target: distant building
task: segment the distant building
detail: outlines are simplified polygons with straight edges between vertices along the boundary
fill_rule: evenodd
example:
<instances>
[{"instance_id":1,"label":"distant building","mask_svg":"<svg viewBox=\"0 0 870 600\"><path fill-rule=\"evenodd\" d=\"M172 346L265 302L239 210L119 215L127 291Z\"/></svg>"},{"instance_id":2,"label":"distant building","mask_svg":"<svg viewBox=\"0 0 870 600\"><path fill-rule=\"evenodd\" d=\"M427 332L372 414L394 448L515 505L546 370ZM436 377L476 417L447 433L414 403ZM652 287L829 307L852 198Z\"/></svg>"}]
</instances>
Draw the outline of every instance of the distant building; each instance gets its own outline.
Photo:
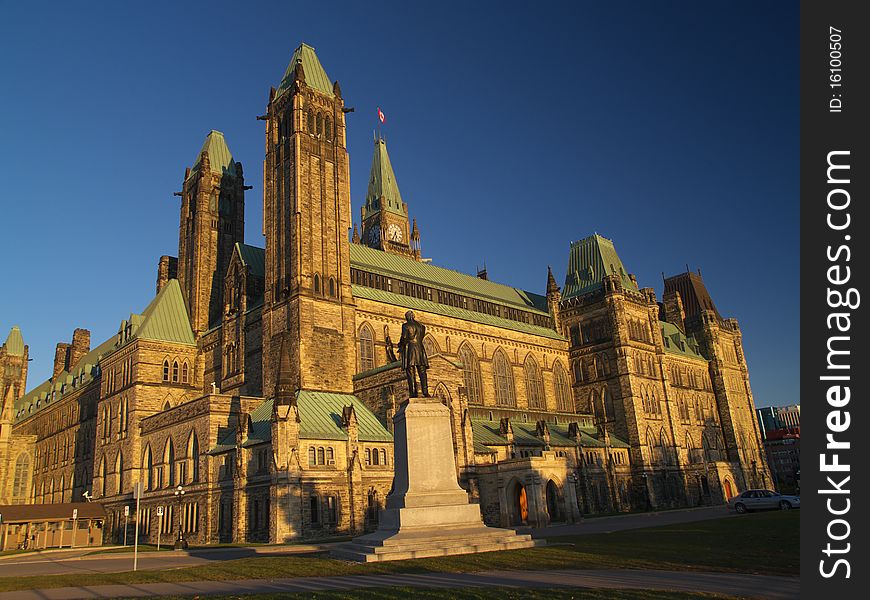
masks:
<instances>
[{"instance_id":1,"label":"distant building","mask_svg":"<svg viewBox=\"0 0 870 600\"><path fill-rule=\"evenodd\" d=\"M759 427L775 486L781 492L799 493L800 469L800 404L781 407L768 407L757 409Z\"/></svg>"}]
</instances>

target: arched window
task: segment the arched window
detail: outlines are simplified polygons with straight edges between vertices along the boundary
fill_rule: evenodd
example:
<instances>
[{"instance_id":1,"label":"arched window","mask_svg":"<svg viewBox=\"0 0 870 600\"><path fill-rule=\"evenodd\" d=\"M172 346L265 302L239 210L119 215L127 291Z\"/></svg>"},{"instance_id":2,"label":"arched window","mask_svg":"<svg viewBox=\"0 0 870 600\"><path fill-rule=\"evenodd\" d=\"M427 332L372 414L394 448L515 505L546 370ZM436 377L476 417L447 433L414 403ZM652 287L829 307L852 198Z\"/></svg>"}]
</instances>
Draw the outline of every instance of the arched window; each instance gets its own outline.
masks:
<instances>
[{"instance_id":1,"label":"arched window","mask_svg":"<svg viewBox=\"0 0 870 600\"><path fill-rule=\"evenodd\" d=\"M530 353L525 360L524 367L526 386L526 391L529 408L538 408L545 409L546 405L543 386L540 369L536 361Z\"/></svg>"},{"instance_id":2,"label":"arched window","mask_svg":"<svg viewBox=\"0 0 870 600\"><path fill-rule=\"evenodd\" d=\"M183 365L182 366L182 383L183 383L187 384L189 380L188 365L187 361L184 361Z\"/></svg>"},{"instance_id":3,"label":"arched window","mask_svg":"<svg viewBox=\"0 0 870 600\"><path fill-rule=\"evenodd\" d=\"M373 333L370 327L366 323L360 328L359 337L359 372L369 371L375 367Z\"/></svg>"},{"instance_id":4,"label":"arched window","mask_svg":"<svg viewBox=\"0 0 870 600\"><path fill-rule=\"evenodd\" d=\"M365 464L367 465L371 465L372 463L372 453L371 449L367 448L365 450Z\"/></svg>"},{"instance_id":5,"label":"arched window","mask_svg":"<svg viewBox=\"0 0 870 600\"><path fill-rule=\"evenodd\" d=\"M380 463L385 466L387 465L386 449L381 449L379 450L380 458Z\"/></svg>"},{"instance_id":6,"label":"arched window","mask_svg":"<svg viewBox=\"0 0 870 600\"><path fill-rule=\"evenodd\" d=\"M575 384L579 384L583 382L583 365L582 360L576 360L573 364L573 368L574 380Z\"/></svg>"},{"instance_id":7,"label":"arched window","mask_svg":"<svg viewBox=\"0 0 870 600\"><path fill-rule=\"evenodd\" d=\"M434 339L429 333L424 338L423 343L424 349L428 358L432 356L439 353L437 342Z\"/></svg>"},{"instance_id":8,"label":"arched window","mask_svg":"<svg viewBox=\"0 0 870 600\"><path fill-rule=\"evenodd\" d=\"M313 288L315 293L320 294L321 292L321 280L319 274L315 274L313 278Z\"/></svg>"},{"instance_id":9,"label":"arched window","mask_svg":"<svg viewBox=\"0 0 870 600\"><path fill-rule=\"evenodd\" d=\"M378 465L380 464L379 459L379 454L377 449L372 450L372 464L374 465Z\"/></svg>"},{"instance_id":10,"label":"arched window","mask_svg":"<svg viewBox=\"0 0 870 600\"><path fill-rule=\"evenodd\" d=\"M313 111L309 110L307 113L307 128L310 133L315 133L315 119Z\"/></svg>"},{"instance_id":11,"label":"arched window","mask_svg":"<svg viewBox=\"0 0 870 600\"><path fill-rule=\"evenodd\" d=\"M178 383L179 379L179 366L177 361L173 361L172 370L172 382L174 383Z\"/></svg>"},{"instance_id":12,"label":"arched window","mask_svg":"<svg viewBox=\"0 0 870 600\"><path fill-rule=\"evenodd\" d=\"M604 388L601 392L602 397L601 401L605 411L606 411L607 419L610 420L615 416L615 408L612 395L609 391L608 388Z\"/></svg>"},{"instance_id":13,"label":"arched window","mask_svg":"<svg viewBox=\"0 0 870 600\"><path fill-rule=\"evenodd\" d=\"M497 349L493 357L493 372L496 396L496 405L516 407L514 383L511 365L501 349Z\"/></svg>"},{"instance_id":14,"label":"arched window","mask_svg":"<svg viewBox=\"0 0 870 600\"><path fill-rule=\"evenodd\" d=\"M481 378L479 362L471 346L467 344L463 344L459 351L459 358L462 364L467 398L469 404L482 404Z\"/></svg>"},{"instance_id":15,"label":"arched window","mask_svg":"<svg viewBox=\"0 0 870 600\"><path fill-rule=\"evenodd\" d=\"M164 360L163 365L163 381L168 382L170 379L170 367L169 362L168 360Z\"/></svg>"},{"instance_id":16,"label":"arched window","mask_svg":"<svg viewBox=\"0 0 870 600\"><path fill-rule=\"evenodd\" d=\"M308 448L308 460L309 466L316 465L316 450L313 446Z\"/></svg>"},{"instance_id":17,"label":"arched window","mask_svg":"<svg viewBox=\"0 0 870 600\"><path fill-rule=\"evenodd\" d=\"M334 297L336 296L336 283L334 278L330 276L328 290L329 296Z\"/></svg>"},{"instance_id":18,"label":"arched window","mask_svg":"<svg viewBox=\"0 0 870 600\"><path fill-rule=\"evenodd\" d=\"M328 115L325 119L324 133L326 140L332 140L332 132L331 121Z\"/></svg>"},{"instance_id":19,"label":"arched window","mask_svg":"<svg viewBox=\"0 0 870 600\"><path fill-rule=\"evenodd\" d=\"M14 503L24 503L27 498L28 490L30 486L30 455L23 451L18 457L15 464L12 495Z\"/></svg>"},{"instance_id":20,"label":"arched window","mask_svg":"<svg viewBox=\"0 0 870 600\"><path fill-rule=\"evenodd\" d=\"M146 490L150 490L154 489L154 473L153 456L149 443L146 447L143 456L142 467L144 474L146 486Z\"/></svg>"},{"instance_id":21,"label":"arched window","mask_svg":"<svg viewBox=\"0 0 870 600\"><path fill-rule=\"evenodd\" d=\"M171 438L168 438L166 444L164 454L164 463L168 474L166 486L168 487L175 487L175 457L174 446Z\"/></svg>"},{"instance_id":22,"label":"arched window","mask_svg":"<svg viewBox=\"0 0 870 600\"><path fill-rule=\"evenodd\" d=\"M187 456L189 464L189 470L191 477L191 482L199 482L199 449L198 440L195 430L190 435L188 442L187 452Z\"/></svg>"},{"instance_id":23,"label":"arched window","mask_svg":"<svg viewBox=\"0 0 870 600\"><path fill-rule=\"evenodd\" d=\"M669 449L669 445L667 442L664 430L661 430L659 436L659 445L661 449L661 453L662 461L666 464L671 464L671 457Z\"/></svg>"},{"instance_id":24,"label":"arched window","mask_svg":"<svg viewBox=\"0 0 870 600\"><path fill-rule=\"evenodd\" d=\"M316 119L317 129L317 133L322 135L323 131L323 118L322 114L318 113Z\"/></svg>"},{"instance_id":25,"label":"arched window","mask_svg":"<svg viewBox=\"0 0 870 600\"><path fill-rule=\"evenodd\" d=\"M334 463L334 452L333 448L330 447L326 449L326 464L329 465L333 465Z\"/></svg>"},{"instance_id":26,"label":"arched window","mask_svg":"<svg viewBox=\"0 0 870 600\"><path fill-rule=\"evenodd\" d=\"M123 488L123 460L122 453L120 450L117 455L115 464L116 480L116 493L121 495Z\"/></svg>"},{"instance_id":27,"label":"arched window","mask_svg":"<svg viewBox=\"0 0 870 600\"><path fill-rule=\"evenodd\" d=\"M556 362L554 366L554 385L556 397L557 410L565 412L574 412L573 405L573 401L566 371L560 362Z\"/></svg>"},{"instance_id":28,"label":"arched window","mask_svg":"<svg viewBox=\"0 0 870 600\"><path fill-rule=\"evenodd\" d=\"M323 447L319 447L317 451L317 462L320 466L321 465L325 464L325 452Z\"/></svg>"}]
</instances>

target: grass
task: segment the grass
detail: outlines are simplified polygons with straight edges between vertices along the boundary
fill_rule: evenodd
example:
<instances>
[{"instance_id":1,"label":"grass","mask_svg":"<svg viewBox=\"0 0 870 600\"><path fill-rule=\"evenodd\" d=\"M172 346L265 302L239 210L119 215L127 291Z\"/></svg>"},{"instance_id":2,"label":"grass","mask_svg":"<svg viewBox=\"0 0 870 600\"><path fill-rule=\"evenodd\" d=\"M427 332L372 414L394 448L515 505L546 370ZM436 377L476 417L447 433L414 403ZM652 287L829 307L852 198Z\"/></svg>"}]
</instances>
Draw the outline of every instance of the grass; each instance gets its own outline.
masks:
<instances>
[{"instance_id":1,"label":"grass","mask_svg":"<svg viewBox=\"0 0 870 600\"><path fill-rule=\"evenodd\" d=\"M207 565L169 570L113 573L98 573L6 578L0 579L0 591L88 585L175 582L205 580L273 579L289 577L403 573L456 572L514 569L538 570L576 568L581 569L658 569L756 573L778 575L798 575L799 515L797 511L782 511L682 524L591 535L548 538L555 545L531 549L369 564L350 563L310 554L285 556L262 556L215 562Z\"/></svg>"},{"instance_id":2,"label":"grass","mask_svg":"<svg viewBox=\"0 0 870 600\"><path fill-rule=\"evenodd\" d=\"M282 593L244 595L245 600L281 600L285 599L328 600L406 600L410 598L422 600L488 600L494 598L503 600L725 600L733 597L714 594L643 590L587 589L565 588L531 589L503 588L468 588L440 589L397 587L389 588L363 589L348 591ZM208 596L209 600L236 600L241 597L237 595L223 595L219 596ZM160 596L152 600L183 600L190 597L176 596Z\"/></svg>"},{"instance_id":3,"label":"grass","mask_svg":"<svg viewBox=\"0 0 870 600\"><path fill-rule=\"evenodd\" d=\"M308 539L290 542L286 544L250 543L226 543L206 545L190 545L187 551L241 548L255 548L282 547L296 545L313 545L330 542L342 542L352 540L351 536L346 536L342 537L335 537L315 539ZM90 555L125 553L134 551L134 546L130 543L129 546L98 550L88 553ZM148 544L139 544L138 549L139 552L158 552L156 544ZM159 551L161 552L174 550L173 543L161 544Z\"/></svg>"}]
</instances>

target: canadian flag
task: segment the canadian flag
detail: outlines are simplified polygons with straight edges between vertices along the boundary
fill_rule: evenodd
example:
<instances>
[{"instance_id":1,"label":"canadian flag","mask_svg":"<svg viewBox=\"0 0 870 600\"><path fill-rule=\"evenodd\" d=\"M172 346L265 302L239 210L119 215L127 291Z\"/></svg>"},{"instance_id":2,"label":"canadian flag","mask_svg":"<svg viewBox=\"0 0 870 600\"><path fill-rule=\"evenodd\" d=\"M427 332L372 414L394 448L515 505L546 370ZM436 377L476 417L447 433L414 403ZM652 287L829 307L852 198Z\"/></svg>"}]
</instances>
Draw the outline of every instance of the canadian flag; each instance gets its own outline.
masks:
<instances>
[{"instance_id":1,"label":"canadian flag","mask_svg":"<svg viewBox=\"0 0 870 600\"><path fill-rule=\"evenodd\" d=\"M379 106L377 110L378 117L380 122L383 124L385 123L385 116Z\"/></svg>"}]
</instances>

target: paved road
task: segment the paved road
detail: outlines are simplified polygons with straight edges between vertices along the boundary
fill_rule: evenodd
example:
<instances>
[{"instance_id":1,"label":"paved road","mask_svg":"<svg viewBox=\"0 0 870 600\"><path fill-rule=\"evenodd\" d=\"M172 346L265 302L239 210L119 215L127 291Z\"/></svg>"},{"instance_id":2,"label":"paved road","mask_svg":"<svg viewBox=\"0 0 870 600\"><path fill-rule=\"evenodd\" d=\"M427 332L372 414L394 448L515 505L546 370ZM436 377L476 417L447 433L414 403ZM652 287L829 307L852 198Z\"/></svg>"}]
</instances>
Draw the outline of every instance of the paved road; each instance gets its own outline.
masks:
<instances>
[{"instance_id":1,"label":"paved road","mask_svg":"<svg viewBox=\"0 0 870 600\"><path fill-rule=\"evenodd\" d=\"M86 555L94 550L81 550L77 549L42 553L38 555L13 555L0 559L0 577L78 573L106 573L128 571L132 570L133 555L129 552L110 554ZM724 517L729 513L724 507L706 507L702 508L587 519L578 524L520 531L530 531L534 537L546 537L562 535L578 535L609 532L637 528L690 522ZM145 552L139 554L139 570L162 570L195 566L218 561L230 560L266 554L273 556L277 555L305 553L329 548L333 544L270 546L243 548L221 548L189 551Z\"/></svg>"},{"instance_id":2,"label":"paved road","mask_svg":"<svg viewBox=\"0 0 870 600\"><path fill-rule=\"evenodd\" d=\"M144 597L158 595L200 595L305 592L396 586L427 588L497 587L540 588L559 587L625 589L648 589L719 593L743 597L773 600L791 600L799 597L799 578L738 574L633 570L560 570L556 571L494 571L475 573L381 575L371 576L312 577L270 580L218 581L77 587L0 593L0 600L65 600Z\"/></svg>"}]
</instances>

